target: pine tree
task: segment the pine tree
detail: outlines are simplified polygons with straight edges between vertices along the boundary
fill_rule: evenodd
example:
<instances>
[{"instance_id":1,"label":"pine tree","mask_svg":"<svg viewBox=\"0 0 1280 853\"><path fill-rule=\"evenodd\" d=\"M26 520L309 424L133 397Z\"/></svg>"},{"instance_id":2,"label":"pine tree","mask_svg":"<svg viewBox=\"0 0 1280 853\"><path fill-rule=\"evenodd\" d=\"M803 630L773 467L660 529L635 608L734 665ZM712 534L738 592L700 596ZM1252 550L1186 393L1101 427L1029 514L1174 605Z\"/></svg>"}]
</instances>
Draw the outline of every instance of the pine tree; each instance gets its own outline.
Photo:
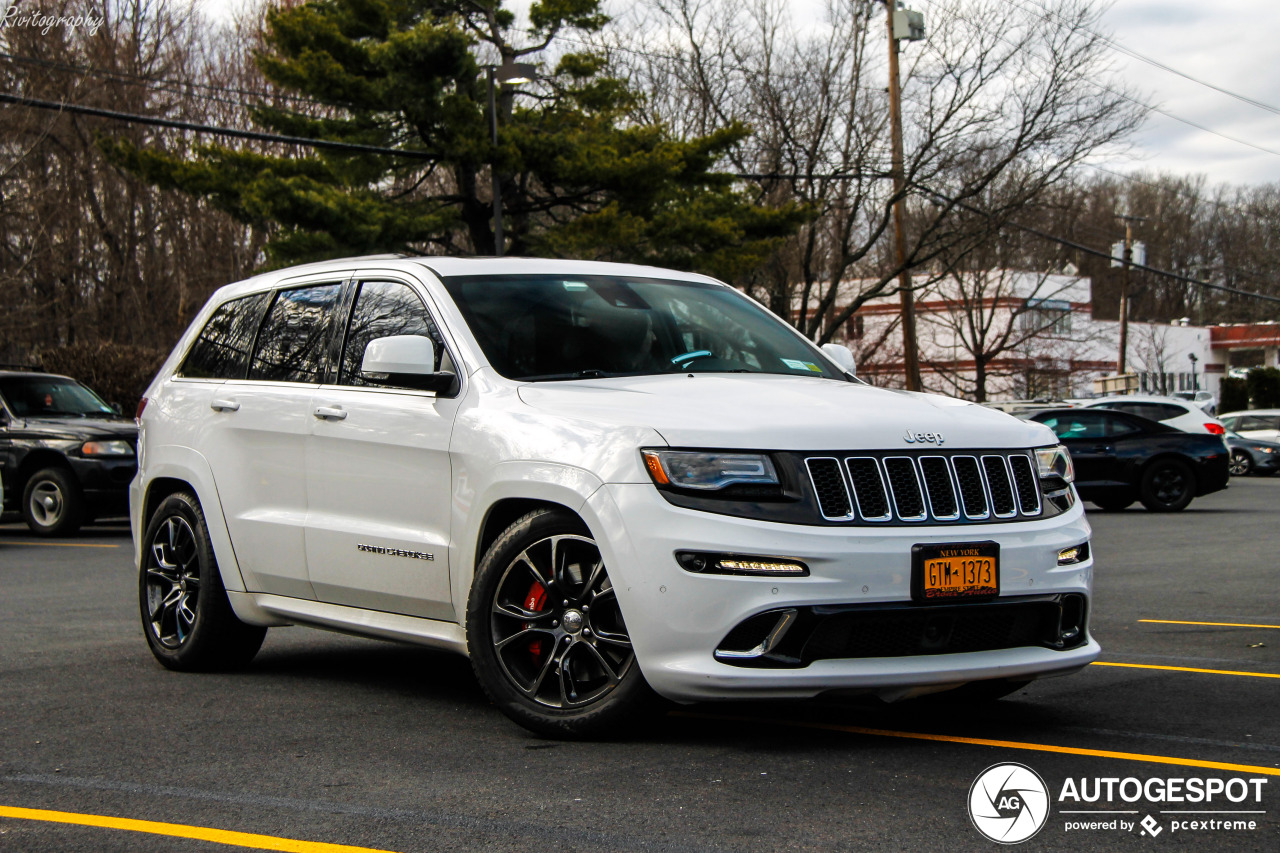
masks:
<instances>
[{"instance_id":1,"label":"pine tree","mask_svg":"<svg viewBox=\"0 0 1280 853\"><path fill-rule=\"evenodd\" d=\"M415 151L416 158L278 147L268 154L210 143L186 156L104 142L112 158L157 183L207 198L241 221L270 230L268 253L271 265L374 252L495 254L492 177L498 175L502 195L505 253L625 260L694 269L731 279L757 265L805 218L801 208L765 208L731 178L712 170L725 152L750 134L737 122L702 138L677 139L664 126L629 122L636 95L605 71L604 57L589 50L566 52L525 89L502 85L497 100L499 143L491 144L488 75L495 64L532 61L567 32L592 33L607 25L598 0L541 0L530 7L530 27L519 47L513 17L497 0L314 0L269 11L258 67L274 85L315 104L305 112L260 104L253 121L275 133Z\"/></svg>"}]
</instances>

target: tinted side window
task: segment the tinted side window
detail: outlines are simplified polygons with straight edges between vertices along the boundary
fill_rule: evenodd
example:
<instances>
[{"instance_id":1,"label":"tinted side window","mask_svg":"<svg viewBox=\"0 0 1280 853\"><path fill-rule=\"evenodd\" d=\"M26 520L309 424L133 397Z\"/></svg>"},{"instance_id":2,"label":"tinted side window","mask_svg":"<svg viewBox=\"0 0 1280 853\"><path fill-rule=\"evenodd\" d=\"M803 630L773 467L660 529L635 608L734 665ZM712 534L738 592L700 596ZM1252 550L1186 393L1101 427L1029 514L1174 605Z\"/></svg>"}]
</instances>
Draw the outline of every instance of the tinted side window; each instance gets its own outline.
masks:
<instances>
[{"instance_id":1,"label":"tinted side window","mask_svg":"<svg viewBox=\"0 0 1280 853\"><path fill-rule=\"evenodd\" d=\"M378 338L401 335L416 335L430 337L436 344L436 370L454 370L443 348L441 337L423 302L409 286L396 282L373 281L360 284L344 346L338 383L343 385L389 387L385 384L365 377L360 370L365 350L370 342Z\"/></svg>"},{"instance_id":2,"label":"tinted side window","mask_svg":"<svg viewBox=\"0 0 1280 853\"><path fill-rule=\"evenodd\" d=\"M218 308L204 327L178 371L179 375L191 378L244 379L249 360L250 351L258 325L271 293L262 293L229 301Z\"/></svg>"},{"instance_id":3,"label":"tinted side window","mask_svg":"<svg viewBox=\"0 0 1280 853\"><path fill-rule=\"evenodd\" d=\"M1172 404L1149 404L1154 413L1146 416L1151 419L1161 421L1170 419L1185 415L1188 413L1186 409Z\"/></svg>"},{"instance_id":4,"label":"tinted side window","mask_svg":"<svg viewBox=\"0 0 1280 853\"><path fill-rule=\"evenodd\" d=\"M341 284L327 284L278 292L260 331L249 373L248 379L311 383L319 382L332 309L340 292Z\"/></svg>"},{"instance_id":5,"label":"tinted side window","mask_svg":"<svg viewBox=\"0 0 1280 853\"><path fill-rule=\"evenodd\" d=\"M1060 439L1080 439L1103 438L1114 434L1111 425L1112 418L1106 414L1097 412L1080 411L1048 418L1042 422L1048 425Z\"/></svg>"},{"instance_id":6,"label":"tinted side window","mask_svg":"<svg viewBox=\"0 0 1280 853\"><path fill-rule=\"evenodd\" d=\"M1277 423L1275 418L1271 418L1258 416L1246 416L1238 419L1228 419L1238 421L1238 425L1231 427L1238 431L1245 430L1249 431L1262 430L1273 430L1277 428Z\"/></svg>"}]
</instances>

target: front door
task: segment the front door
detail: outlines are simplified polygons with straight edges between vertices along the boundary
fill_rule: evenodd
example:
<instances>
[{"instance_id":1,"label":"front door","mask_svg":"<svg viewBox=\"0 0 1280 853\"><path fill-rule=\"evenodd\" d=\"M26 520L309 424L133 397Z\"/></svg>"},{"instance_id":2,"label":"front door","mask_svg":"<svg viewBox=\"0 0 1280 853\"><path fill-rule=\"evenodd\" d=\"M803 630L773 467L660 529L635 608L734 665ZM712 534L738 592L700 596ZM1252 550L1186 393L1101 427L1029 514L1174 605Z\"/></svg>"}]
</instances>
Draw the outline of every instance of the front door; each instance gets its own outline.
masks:
<instances>
[{"instance_id":1,"label":"front door","mask_svg":"<svg viewBox=\"0 0 1280 853\"><path fill-rule=\"evenodd\" d=\"M376 338L398 335L425 335L437 342L438 369L454 370L432 318L419 295L406 281L361 281L356 288L349 324L332 381L317 389L308 417L310 436L306 451L307 499L306 549L310 580L320 601L434 619L454 620L449 584L450 463L448 449L458 398L393 386L359 372L366 345Z\"/></svg>"}]
</instances>

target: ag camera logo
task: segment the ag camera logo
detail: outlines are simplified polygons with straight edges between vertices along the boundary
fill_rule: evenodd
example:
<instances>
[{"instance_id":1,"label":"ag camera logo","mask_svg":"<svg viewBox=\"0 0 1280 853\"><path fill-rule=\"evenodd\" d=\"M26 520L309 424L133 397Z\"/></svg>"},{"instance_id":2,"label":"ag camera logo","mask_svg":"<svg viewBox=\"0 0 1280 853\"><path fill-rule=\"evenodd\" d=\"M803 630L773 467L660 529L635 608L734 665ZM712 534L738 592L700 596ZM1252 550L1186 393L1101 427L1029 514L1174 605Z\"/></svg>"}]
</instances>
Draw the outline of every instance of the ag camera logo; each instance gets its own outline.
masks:
<instances>
[{"instance_id":1,"label":"ag camera logo","mask_svg":"<svg viewBox=\"0 0 1280 853\"><path fill-rule=\"evenodd\" d=\"M1000 763L985 769L974 781L969 792L968 809L972 823L981 834L992 841L1003 844L1016 844L1026 841L1038 833L1046 824L1050 809L1050 796L1044 780L1032 768L1016 763Z\"/></svg>"}]
</instances>

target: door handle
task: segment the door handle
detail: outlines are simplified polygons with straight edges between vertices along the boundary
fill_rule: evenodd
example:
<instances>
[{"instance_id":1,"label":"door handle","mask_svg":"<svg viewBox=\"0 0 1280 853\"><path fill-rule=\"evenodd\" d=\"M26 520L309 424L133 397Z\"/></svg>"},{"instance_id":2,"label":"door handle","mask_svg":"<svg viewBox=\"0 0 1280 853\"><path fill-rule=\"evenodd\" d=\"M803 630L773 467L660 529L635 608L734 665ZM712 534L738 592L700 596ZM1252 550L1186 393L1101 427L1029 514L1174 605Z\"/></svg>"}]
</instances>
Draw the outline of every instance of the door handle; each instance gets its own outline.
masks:
<instances>
[{"instance_id":1,"label":"door handle","mask_svg":"<svg viewBox=\"0 0 1280 853\"><path fill-rule=\"evenodd\" d=\"M347 413L340 407L320 406L314 412L314 416L319 419L326 420L342 420L347 417Z\"/></svg>"},{"instance_id":2,"label":"door handle","mask_svg":"<svg viewBox=\"0 0 1280 853\"><path fill-rule=\"evenodd\" d=\"M225 411L232 412L236 411L240 408L240 404L236 400L218 399L213 399L210 404L210 408L216 411Z\"/></svg>"}]
</instances>

